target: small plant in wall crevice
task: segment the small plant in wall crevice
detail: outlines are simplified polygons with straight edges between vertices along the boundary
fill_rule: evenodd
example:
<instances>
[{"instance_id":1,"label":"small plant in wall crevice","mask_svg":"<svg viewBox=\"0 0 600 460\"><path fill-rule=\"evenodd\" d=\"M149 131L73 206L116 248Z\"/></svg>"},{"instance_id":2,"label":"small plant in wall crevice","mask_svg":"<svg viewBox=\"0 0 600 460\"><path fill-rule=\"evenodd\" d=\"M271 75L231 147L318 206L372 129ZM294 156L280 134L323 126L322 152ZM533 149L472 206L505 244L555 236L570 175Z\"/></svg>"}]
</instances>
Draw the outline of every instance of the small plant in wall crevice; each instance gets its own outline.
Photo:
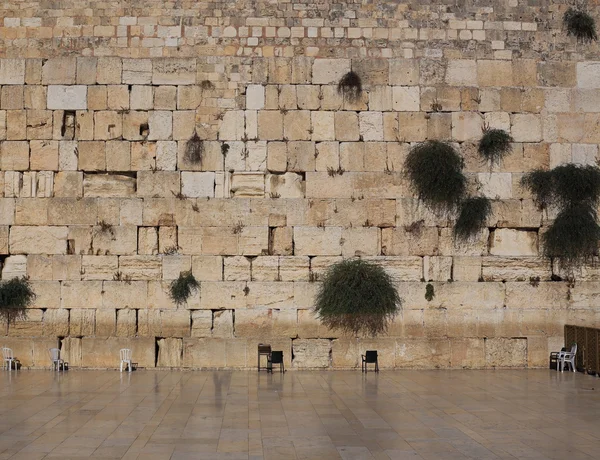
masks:
<instances>
[{"instance_id":1,"label":"small plant in wall crevice","mask_svg":"<svg viewBox=\"0 0 600 460\"><path fill-rule=\"evenodd\" d=\"M488 219L492 213L492 208L490 199L482 196L480 197L471 197L466 199L461 203L459 213L454 228L453 232L455 240L464 241L468 241L480 233L485 226Z\"/></svg>"},{"instance_id":2,"label":"small plant in wall crevice","mask_svg":"<svg viewBox=\"0 0 600 460\"><path fill-rule=\"evenodd\" d=\"M482 158L492 166L499 164L503 158L511 152L512 148L512 143L514 140L510 134L504 130L500 129L493 129L486 125L483 127L483 135L478 144L478 152Z\"/></svg>"},{"instance_id":3,"label":"small plant in wall crevice","mask_svg":"<svg viewBox=\"0 0 600 460\"><path fill-rule=\"evenodd\" d=\"M24 320L27 316L27 308L32 304L35 299L36 295L31 286L30 280L26 277L20 278L16 277L9 280L0 282L0 322L13 323L18 320Z\"/></svg>"},{"instance_id":4,"label":"small plant in wall crevice","mask_svg":"<svg viewBox=\"0 0 600 460\"><path fill-rule=\"evenodd\" d=\"M204 144L203 139L202 141L195 130L194 133L190 139L186 143L184 155L185 160L192 164L197 164L201 165L204 151Z\"/></svg>"},{"instance_id":5,"label":"small plant in wall crevice","mask_svg":"<svg viewBox=\"0 0 600 460\"><path fill-rule=\"evenodd\" d=\"M595 19L586 12L579 9L569 8L565 13L563 17L563 22L567 31L567 35L572 35L576 37L578 41L587 42L598 40L595 24Z\"/></svg>"},{"instance_id":6,"label":"small plant in wall crevice","mask_svg":"<svg viewBox=\"0 0 600 460\"><path fill-rule=\"evenodd\" d=\"M331 329L336 329L355 335L362 333L372 336L386 332L389 323L397 314L401 308L402 302L391 277L380 265L357 258L344 260L330 266L327 270L317 293L316 302L314 309L317 316L324 325Z\"/></svg>"},{"instance_id":7,"label":"small plant in wall crevice","mask_svg":"<svg viewBox=\"0 0 600 460\"><path fill-rule=\"evenodd\" d=\"M434 286L430 283L426 284L425 298L428 302L432 301L435 296Z\"/></svg>"},{"instance_id":8,"label":"small plant in wall crevice","mask_svg":"<svg viewBox=\"0 0 600 460\"><path fill-rule=\"evenodd\" d=\"M181 272L178 278L172 281L169 287L169 294L174 303L179 306L187 302L188 298L199 289L199 283L193 275L191 271L184 272Z\"/></svg>"},{"instance_id":9,"label":"small plant in wall crevice","mask_svg":"<svg viewBox=\"0 0 600 460\"><path fill-rule=\"evenodd\" d=\"M344 97L347 100L351 102L355 102L359 100L362 94L362 82L360 77L355 71L350 71L343 76L340 80L338 84L338 93Z\"/></svg>"},{"instance_id":10,"label":"small plant in wall crevice","mask_svg":"<svg viewBox=\"0 0 600 460\"><path fill-rule=\"evenodd\" d=\"M435 212L451 212L457 209L466 194L467 180L462 170L463 160L456 150L450 144L440 141L426 141L415 146L411 149L405 162L405 171L413 190L424 204Z\"/></svg>"}]
</instances>

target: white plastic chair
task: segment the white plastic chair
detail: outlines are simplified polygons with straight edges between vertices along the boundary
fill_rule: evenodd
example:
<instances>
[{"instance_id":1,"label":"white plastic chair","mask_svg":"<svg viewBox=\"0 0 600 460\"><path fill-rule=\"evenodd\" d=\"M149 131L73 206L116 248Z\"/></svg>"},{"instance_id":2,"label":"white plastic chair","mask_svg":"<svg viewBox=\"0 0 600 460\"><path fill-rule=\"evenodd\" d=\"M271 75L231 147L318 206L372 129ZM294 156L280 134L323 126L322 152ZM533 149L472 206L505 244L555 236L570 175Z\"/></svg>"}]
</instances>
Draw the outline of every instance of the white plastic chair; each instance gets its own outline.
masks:
<instances>
[{"instance_id":1,"label":"white plastic chair","mask_svg":"<svg viewBox=\"0 0 600 460\"><path fill-rule=\"evenodd\" d=\"M7 367L10 372L12 369L13 363L16 363L16 360L11 349L7 347L3 347L2 349L3 357L3 367ZM15 365L15 369L17 369L16 364Z\"/></svg>"},{"instance_id":2,"label":"white plastic chair","mask_svg":"<svg viewBox=\"0 0 600 460\"><path fill-rule=\"evenodd\" d=\"M123 364L126 364L128 367L128 371L130 372L132 371L131 350L132 349L121 349L120 352L120 372L124 371L123 370Z\"/></svg>"},{"instance_id":3,"label":"white plastic chair","mask_svg":"<svg viewBox=\"0 0 600 460\"><path fill-rule=\"evenodd\" d=\"M60 350L57 348L51 348L49 349L48 350L49 354L52 364L52 370L56 370L59 371L62 365L62 369L64 372L65 366L64 360L60 358Z\"/></svg>"},{"instance_id":4,"label":"white plastic chair","mask_svg":"<svg viewBox=\"0 0 600 460\"><path fill-rule=\"evenodd\" d=\"M563 351L559 352L558 358L557 367L561 372L564 370L565 364L570 365L573 372L576 372L575 366L575 362L577 350L577 345L576 343L571 346L571 351Z\"/></svg>"}]
</instances>

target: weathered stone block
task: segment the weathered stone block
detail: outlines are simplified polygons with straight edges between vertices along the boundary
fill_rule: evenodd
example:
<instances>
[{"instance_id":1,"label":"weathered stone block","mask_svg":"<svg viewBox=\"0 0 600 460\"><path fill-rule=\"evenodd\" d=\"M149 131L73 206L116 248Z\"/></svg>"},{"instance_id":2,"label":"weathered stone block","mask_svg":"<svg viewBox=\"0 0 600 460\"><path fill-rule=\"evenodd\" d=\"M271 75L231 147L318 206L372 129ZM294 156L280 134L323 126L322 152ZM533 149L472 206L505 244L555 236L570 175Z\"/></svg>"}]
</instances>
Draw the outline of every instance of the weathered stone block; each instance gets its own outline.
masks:
<instances>
[{"instance_id":1,"label":"weathered stone block","mask_svg":"<svg viewBox=\"0 0 600 460\"><path fill-rule=\"evenodd\" d=\"M337 84L344 75L351 70L351 61L348 59L315 59L312 69L313 84L322 84L326 85L331 84Z\"/></svg>"},{"instance_id":2,"label":"weathered stone block","mask_svg":"<svg viewBox=\"0 0 600 460\"><path fill-rule=\"evenodd\" d=\"M21 253L28 254L66 254L68 229L65 227L51 227L13 226L10 231L9 242L10 250L12 254L17 254Z\"/></svg>"},{"instance_id":3,"label":"weathered stone block","mask_svg":"<svg viewBox=\"0 0 600 460\"><path fill-rule=\"evenodd\" d=\"M332 341L325 339L294 339L292 342L292 349L294 357L291 365L296 368L327 368L331 366Z\"/></svg>"},{"instance_id":4,"label":"weathered stone block","mask_svg":"<svg viewBox=\"0 0 600 460\"><path fill-rule=\"evenodd\" d=\"M157 59L152 61L153 66L152 81L153 85L193 85L196 81L196 59Z\"/></svg>"},{"instance_id":5,"label":"weathered stone block","mask_svg":"<svg viewBox=\"0 0 600 460\"><path fill-rule=\"evenodd\" d=\"M491 236L490 254L498 256L538 256L538 236L537 232L533 231L510 229L494 229Z\"/></svg>"},{"instance_id":6,"label":"weathered stone block","mask_svg":"<svg viewBox=\"0 0 600 460\"><path fill-rule=\"evenodd\" d=\"M181 367L183 360L183 338L166 338L157 340L158 354L156 366L158 367Z\"/></svg>"},{"instance_id":7,"label":"weathered stone block","mask_svg":"<svg viewBox=\"0 0 600 460\"><path fill-rule=\"evenodd\" d=\"M82 346L81 348L82 360L86 367L97 368L118 368L119 364L119 350L123 348L128 348L132 350L132 361L140 367L152 368L155 367L155 343L154 338L119 338L115 337L105 338L93 338L85 337L81 340Z\"/></svg>"},{"instance_id":8,"label":"weathered stone block","mask_svg":"<svg viewBox=\"0 0 600 460\"><path fill-rule=\"evenodd\" d=\"M87 109L87 86L81 85L64 86L58 85L49 85L47 92L47 108L51 110L83 110Z\"/></svg>"},{"instance_id":9,"label":"weathered stone block","mask_svg":"<svg viewBox=\"0 0 600 460\"><path fill-rule=\"evenodd\" d=\"M527 367L527 338L488 338L484 340L486 366L493 367Z\"/></svg>"}]
</instances>

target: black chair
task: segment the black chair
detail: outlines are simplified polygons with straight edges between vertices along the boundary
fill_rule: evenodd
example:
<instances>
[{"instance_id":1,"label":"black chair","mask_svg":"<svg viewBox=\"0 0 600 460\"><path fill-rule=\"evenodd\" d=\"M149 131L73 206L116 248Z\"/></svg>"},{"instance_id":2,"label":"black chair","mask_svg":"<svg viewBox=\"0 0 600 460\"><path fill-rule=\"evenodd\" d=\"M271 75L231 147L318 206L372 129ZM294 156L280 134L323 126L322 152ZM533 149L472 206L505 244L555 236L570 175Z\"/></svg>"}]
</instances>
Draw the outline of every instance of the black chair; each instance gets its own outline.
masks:
<instances>
[{"instance_id":1,"label":"black chair","mask_svg":"<svg viewBox=\"0 0 600 460\"><path fill-rule=\"evenodd\" d=\"M267 371L272 373L273 371L273 364L279 364L280 370L281 373L285 372L284 364L283 359L283 351L272 351L269 356L268 359L267 367Z\"/></svg>"},{"instance_id":2,"label":"black chair","mask_svg":"<svg viewBox=\"0 0 600 460\"><path fill-rule=\"evenodd\" d=\"M362 372L367 372L368 370L368 366L366 366L370 363L375 364L375 372L379 372L378 361L378 356L377 351L370 350L372 351L367 351L366 350L365 355L361 355L362 361Z\"/></svg>"}]
</instances>

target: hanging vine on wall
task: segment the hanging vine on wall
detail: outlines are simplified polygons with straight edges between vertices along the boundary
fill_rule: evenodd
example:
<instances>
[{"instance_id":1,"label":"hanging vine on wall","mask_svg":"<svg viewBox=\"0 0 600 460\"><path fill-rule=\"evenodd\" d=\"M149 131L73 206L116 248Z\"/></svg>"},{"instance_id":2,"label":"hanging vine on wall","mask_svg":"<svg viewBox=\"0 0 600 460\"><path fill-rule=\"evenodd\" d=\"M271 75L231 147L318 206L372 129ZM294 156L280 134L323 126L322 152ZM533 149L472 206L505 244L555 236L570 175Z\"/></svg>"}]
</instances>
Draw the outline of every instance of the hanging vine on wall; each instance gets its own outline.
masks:
<instances>
[{"instance_id":1,"label":"hanging vine on wall","mask_svg":"<svg viewBox=\"0 0 600 460\"><path fill-rule=\"evenodd\" d=\"M18 278L0 282L0 322L13 323L18 320L24 320L27 316L27 309L33 302L36 296L27 277Z\"/></svg>"},{"instance_id":2,"label":"hanging vine on wall","mask_svg":"<svg viewBox=\"0 0 600 460\"><path fill-rule=\"evenodd\" d=\"M600 171L598 167L588 165L584 166L572 164L565 164L557 167L549 171L535 170L525 175L520 183L533 194L534 200L541 209L546 209L551 206L558 207L559 213L542 237L543 252L546 256L557 259L560 266L572 275L574 268L589 261L598 255L598 248L600 244L600 226L598 225L596 209L600 200Z\"/></svg>"},{"instance_id":3,"label":"hanging vine on wall","mask_svg":"<svg viewBox=\"0 0 600 460\"><path fill-rule=\"evenodd\" d=\"M328 269L316 297L315 312L317 316L324 325L331 329L338 329L356 335L363 333L373 336L386 332L389 323L396 315L401 307L402 302L394 285L392 277L379 265L360 259L347 259L332 265Z\"/></svg>"},{"instance_id":4,"label":"hanging vine on wall","mask_svg":"<svg viewBox=\"0 0 600 460\"><path fill-rule=\"evenodd\" d=\"M595 20L586 12L578 9L570 8L564 13L563 22L567 31L567 35L572 35L576 37L578 41L585 42L589 42L598 39L595 24Z\"/></svg>"},{"instance_id":5,"label":"hanging vine on wall","mask_svg":"<svg viewBox=\"0 0 600 460\"><path fill-rule=\"evenodd\" d=\"M344 97L347 100L351 102L355 102L359 100L362 94L362 83L361 79L359 75L353 71L350 71L343 76L340 80L338 84L338 93Z\"/></svg>"},{"instance_id":6,"label":"hanging vine on wall","mask_svg":"<svg viewBox=\"0 0 600 460\"><path fill-rule=\"evenodd\" d=\"M187 302L188 298L199 289L199 283L193 275L191 271L181 272L178 278L171 282L169 289L170 298L179 306Z\"/></svg>"},{"instance_id":7,"label":"hanging vine on wall","mask_svg":"<svg viewBox=\"0 0 600 460\"><path fill-rule=\"evenodd\" d=\"M460 206L460 210L453 231L455 240L462 241L468 241L477 236L486 225L486 223L492 213L491 201L486 197L471 197L463 201Z\"/></svg>"},{"instance_id":8,"label":"hanging vine on wall","mask_svg":"<svg viewBox=\"0 0 600 460\"><path fill-rule=\"evenodd\" d=\"M482 158L493 166L499 164L503 158L511 152L512 148L512 143L514 140L510 134L504 130L500 129L492 129L488 126L484 126L483 135L478 144L478 152Z\"/></svg>"},{"instance_id":9,"label":"hanging vine on wall","mask_svg":"<svg viewBox=\"0 0 600 460\"><path fill-rule=\"evenodd\" d=\"M457 151L449 144L439 141L426 141L415 146L410 150L405 163L405 170L413 190L424 204L434 211L439 212L451 212L457 209L466 194L467 180L462 171L463 161Z\"/></svg>"}]
</instances>

